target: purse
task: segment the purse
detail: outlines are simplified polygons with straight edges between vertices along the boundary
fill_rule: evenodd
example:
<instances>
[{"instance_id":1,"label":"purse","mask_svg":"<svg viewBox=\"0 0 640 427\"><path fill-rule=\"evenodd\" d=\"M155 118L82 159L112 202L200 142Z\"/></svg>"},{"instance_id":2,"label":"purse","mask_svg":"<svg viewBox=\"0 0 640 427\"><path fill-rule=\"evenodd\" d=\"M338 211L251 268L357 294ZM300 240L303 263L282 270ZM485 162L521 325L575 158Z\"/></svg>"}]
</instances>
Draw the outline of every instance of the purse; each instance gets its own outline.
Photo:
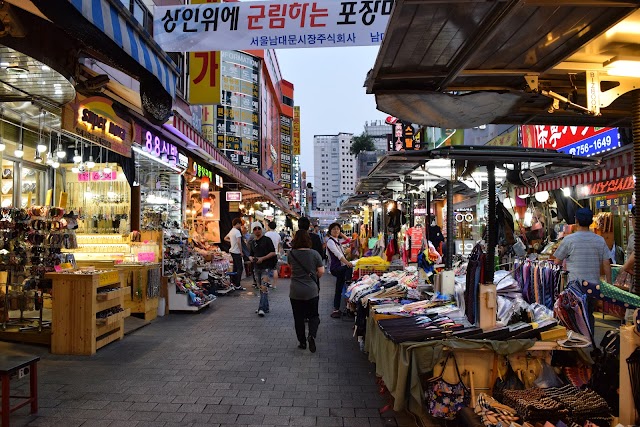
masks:
<instances>
[{"instance_id":1,"label":"purse","mask_svg":"<svg viewBox=\"0 0 640 427\"><path fill-rule=\"evenodd\" d=\"M318 288L318 292L320 289L319 280L317 276L318 275L313 274L310 270L295 257L292 251L289 251L289 256L299 264L308 275L316 284Z\"/></svg>"},{"instance_id":2,"label":"purse","mask_svg":"<svg viewBox=\"0 0 640 427\"><path fill-rule=\"evenodd\" d=\"M441 375L428 381L427 389L425 392L425 397L429 414L434 417L449 420L455 419L457 412L470 404L470 390L466 387L461 378L458 366L453 352L449 352L443 365L443 369ZM445 381L442 376L451 357L454 363L456 373L458 378L458 382L454 384Z\"/></svg>"},{"instance_id":3,"label":"purse","mask_svg":"<svg viewBox=\"0 0 640 427\"><path fill-rule=\"evenodd\" d=\"M520 379L517 374L512 368L508 358L505 358L507 370L504 376L497 379L493 387L492 393L492 397L501 402L503 401L504 394L504 390L524 390L525 388L524 383Z\"/></svg>"}]
</instances>

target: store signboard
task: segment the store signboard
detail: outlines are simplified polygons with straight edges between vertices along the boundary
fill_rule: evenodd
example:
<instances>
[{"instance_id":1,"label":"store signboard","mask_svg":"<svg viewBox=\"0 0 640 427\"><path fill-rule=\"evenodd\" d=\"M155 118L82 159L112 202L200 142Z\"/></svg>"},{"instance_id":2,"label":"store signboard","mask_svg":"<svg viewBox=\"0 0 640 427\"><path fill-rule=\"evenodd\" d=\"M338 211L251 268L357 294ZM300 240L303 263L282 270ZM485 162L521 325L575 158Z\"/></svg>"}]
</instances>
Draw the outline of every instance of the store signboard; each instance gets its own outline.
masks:
<instances>
[{"instance_id":1,"label":"store signboard","mask_svg":"<svg viewBox=\"0 0 640 427\"><path fill-rule=\"evenodd\" d=\"M576 188L578 195L583 198L606 194L617 193L628 191L632 191L635 188L634 177L631 176L620 178L588 184L581 185Z\"/></svg>"},{"instance_id":2,"label":"store signboard","mask_svg":"<svg viewBox=\"0 0 640 427\"><path fill-rule=\"evenodd\" d=\"M117 180L117 171L113 170L109 173L105 173L101 171L94 171L78 173L77 178L79 182L88 182L109 181L113 181Z\"/></svg>"},{"instance_id":3,"label":"store signboard","mask_svg":"<svg viewBox=\"0 0 640 427\"><path fill-rule=\"evenodd\" d=\"M119 114L113 109L113 101L104 97L85 97L77 93L75 100L64 107L62 114L62 129L80 136L126 157L131 157L132 133L132 124L130 119Z\"/></svg>"},{"instance_id":4,"label":"store signboard","mask_svg":"<svg viewBox=\"0 0 640 427\"><path fill-rule=\"evenodd\" d=\"M421 146L420 141L415 138L415 131L413 127L410 123L402 123L402 136L403 142L402 146L404 150L420 150Z\"/></svg>"},{"instance_id":5,"label":"store signboard","mask_svg":"<svg viewBox=\"0 0 640 427\"><path fill-rule=\"evenodd\" d=\"M216 104L220 102L221 88L220 51L207 51L198 52L189 52L189 102L191 105L200 104ZM194 4L217 3L221 0L191 0L190 3Z\"/></svg>"},{"instance_id":6,"label":"store signboard","mask_svg":"<svg viewBox=\"0 0 640 427\"><path fill-rule=\"evenodd\" d=\"M605 197L599 197L595 199L596 203L596 208L599 209L614 207L619 206L628 206L632 201L632 192L627 194L619 195L620 196L613 195L608 197L604 196Z\"/></svg>"},{"instance_id":7,"label":"store signboard","mask_svg":"<svg viewBox=\"0 0 640 427\"><path fill-rule=\"evenodd\" d=\"M218 188L222 188L224 184L222 176L216 174L215 177L215 184Z\"/></svg>"},{"instance_id":8,"label":"store signboard","mask_svg":"<svg viewBox=\"0 0 640 427\"><path fill-rule=\"evenodd\" d=\"M238 191L227 191L226 194L226 201L231 202L238 202L242 201L242 192Z\"/></svg>"},{"instance_id":9,"label":"store signboard","mask_svg":"<svg viewBox=\"0 0 640 427\"><path fill-rule=\"evenodd\" d=\"M583 156L587 157L603 153L612 149L619 148L621 145L620 136L617 128L613 128L605 132L594 135L586 139L564 147L558 150L558 151L573 155Z\"/></svg>"},{"instance_id":10,"label":"store signboard","mask_svg":"<svg viewBox=\"0 0 640 427\"><path fill-rule=\"evenodd\" d=\"M291 165L292 163L291 155L292 147L292 129L293 119L284 115L280 115L280 153L281 175L281 184L284 188L291 189L292 185Z\"/></svg>"},{"instance_id":11,"label":"store signboard","mask_svg":"<svg viewBox=\"0 0 640 427\"><path fill-rule=\"evenodd\" d=\"M292 135L292 154L295 156L300 155L300 149L301 145L300 136L300 106L294 106L293 130Z\"/></svg>"},{"instance_id":12,"label":"store signboard","mask_svg":"<svg viewBox=\"0 0 640 427\"><path fill-rule=\"evenodd\" d=\"M522 143L523 147L532 148L541 148L552 149L568 153L571 148L575 149L574 153L569 154L582 155L591 155L603 152L620 146L619 136L616 128L598 127L572 126L530 125L526 125L521 127L522 137ZM592 139L599 134L607 134L609 139L604 141L596 142L598 138ZM588 148L585 146L581 148L579 143L589 139L594 147ZM600 138L607 138L607 136L601 135Z\"/></svg>"},{"instance_id":13,"label":"store signboard","mask_svg":"<svg viewBox=\"0 0 640 427\"><path fill-rule=\"evenodd\" d=\"M198 178L207 177L212 182L214 174L207 165L200 163L190 158L190 163L189 170Z\"/></svg>"}]
</instances>

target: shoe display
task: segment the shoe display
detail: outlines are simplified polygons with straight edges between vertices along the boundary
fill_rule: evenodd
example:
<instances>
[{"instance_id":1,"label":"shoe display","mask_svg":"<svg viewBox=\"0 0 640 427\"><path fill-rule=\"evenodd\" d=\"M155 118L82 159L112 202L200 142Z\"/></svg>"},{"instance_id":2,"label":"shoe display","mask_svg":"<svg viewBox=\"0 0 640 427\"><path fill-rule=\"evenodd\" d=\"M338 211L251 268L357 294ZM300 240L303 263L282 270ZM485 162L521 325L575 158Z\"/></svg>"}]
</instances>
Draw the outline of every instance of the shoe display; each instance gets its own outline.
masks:
<instances>
[{"instance_id":1,"label":"shoe display","mask_svg":"<svg viewBox=\"0 0 640 427\"><path fill-rule=\"evenodd\" d=\"M315 340L313 336L309 336L308 338L309 348L310 352L315 353L316 351L316 347Z\"/></svg>"},{"instance_id":2,"label":"shoe display","mask_svg":"<svg viewBox=\"0 0 640 427\"><path fill-rule=\"evenodd\" d=\"M264 317L265 313L263 310L258 310L258 314L260 317Z\"/></svg>"}]
</instances>

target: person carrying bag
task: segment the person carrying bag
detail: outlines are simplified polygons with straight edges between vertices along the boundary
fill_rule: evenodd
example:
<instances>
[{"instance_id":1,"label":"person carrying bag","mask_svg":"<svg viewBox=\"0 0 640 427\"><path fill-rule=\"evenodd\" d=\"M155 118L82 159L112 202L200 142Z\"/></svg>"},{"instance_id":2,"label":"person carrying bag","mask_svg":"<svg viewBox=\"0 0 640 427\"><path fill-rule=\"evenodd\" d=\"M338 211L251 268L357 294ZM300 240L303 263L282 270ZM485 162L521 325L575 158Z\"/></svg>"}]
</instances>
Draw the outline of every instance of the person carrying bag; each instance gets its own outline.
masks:
<instances>
[{"instance_id":1,"label":"person carrying bag","mask_svg":"<svg viewBox=\"0 0 640 427\"><path fill-rule=\"evenodd\" d=\"M292 242L292 248L289 252L288 259L291 267L290 298L293 313L296 335L299 342L298 348L306 350L308 342L310 352L316 352L315 340L320 321L318 312L319 294L319 280L324 273L324 266L321 256L315 251L311 249L312 242L308 232L304 230L298 230ZM308 325L308 338L306 334L305 318L309 320Z\"/></svg>"},{"instance_id":2,"label":"person carrying bag","mask_svg":"<svg viewBox=\"0 0 640 427\"><path fill-rule=\"evenodd\" d=\"M343 251L340 243L337 239L343 235L341 229L340 224L336 223L332 223L329 227L329 239L327 242L327 250L330 260L330 273L336 278L334 298L334 309L330 316L333 318L341 318L340 308L343 291L344 286L347 280L351 280L353 273L353 265L346 257Z\"/></svg>"}]
</instances>

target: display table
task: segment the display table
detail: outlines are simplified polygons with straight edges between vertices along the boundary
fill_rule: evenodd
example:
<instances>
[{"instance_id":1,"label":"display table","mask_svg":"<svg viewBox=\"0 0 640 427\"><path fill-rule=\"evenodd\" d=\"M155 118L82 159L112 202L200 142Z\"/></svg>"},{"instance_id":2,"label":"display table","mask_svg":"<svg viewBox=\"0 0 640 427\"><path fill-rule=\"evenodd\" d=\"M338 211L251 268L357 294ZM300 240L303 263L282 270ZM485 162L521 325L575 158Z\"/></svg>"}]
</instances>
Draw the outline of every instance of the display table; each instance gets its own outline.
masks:
<instances>
[{"instance_id":1,"label":"display table","mask_svg":"<svg viewBox=\"0 0 640 427\"><path fill-rule=\"evenodd\" d=\"M123 271L110 270L88 274L58 273L47 273L45 277L52 280L53 284L51 352L55 354L90 355L94 354L96 350L112 342L124 338L124 318L130 315L130 309L124 309L124 296L130 294L131 288L124 286Z\"/></svg>"},{"instance_id":2,"label":"display table","mask_svg":"<svg viewBox=\"0 0 640 427\"><path fill-rule=\"evenodd\" d=\"M397 344L388 339L380 329L371 312L367 320L365 350L369 356L369 360L376 365L376 375L380 377L394 399L393 408L396 412L409 411L422 419L425 425L429 425L428 417L423 408L422 400L423 392L420 376L429 373L444 357L447 350L455 351L457 361L461 372L473 372L475 389L479 391L488 391L492 386L496 376L497 359L493 355L513 355L519 352L525 358L527 352L558 350L556 342L538 342L529 339L501 341L453 339L418 342L408 342ZM469 378L463 378L467 385Z\"/></svg>"},{"instance_id":3,"label":"display table","mask_svg":"<svg viewBox=\"0 0 640 427\"><path fill-rule=\"evenodd\" d=\"M161 264L157 263L151 263L147 264L121 264L115 265L116 270L124 272L124 281L131 291L125 298L124 303L125 308L130 309L132 314L141 314L146 321L151 321L157 317L161 283Z\"/></svg>"}]
</instances>

